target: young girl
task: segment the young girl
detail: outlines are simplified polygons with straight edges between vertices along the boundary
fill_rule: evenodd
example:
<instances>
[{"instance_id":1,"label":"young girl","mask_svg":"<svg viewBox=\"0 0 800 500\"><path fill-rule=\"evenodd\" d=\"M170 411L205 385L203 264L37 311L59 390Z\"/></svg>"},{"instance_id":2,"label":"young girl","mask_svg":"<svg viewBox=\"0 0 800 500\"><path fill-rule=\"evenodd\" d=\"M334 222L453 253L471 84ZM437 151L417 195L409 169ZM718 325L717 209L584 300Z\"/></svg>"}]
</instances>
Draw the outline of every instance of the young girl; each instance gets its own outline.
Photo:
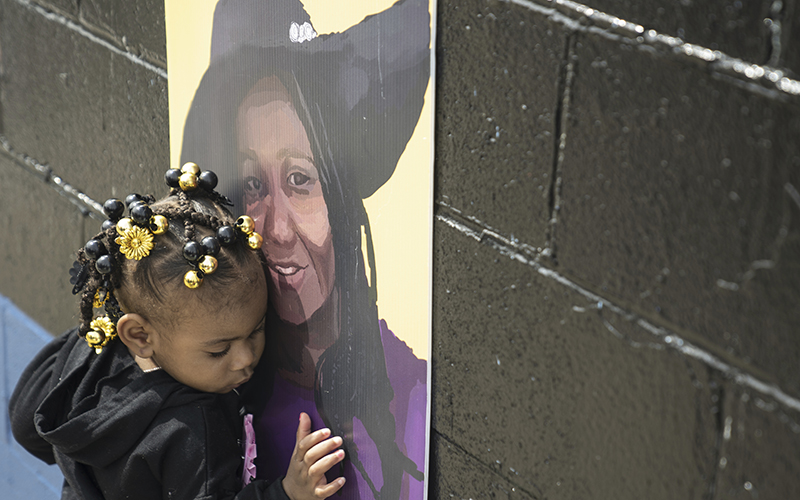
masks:
<instances>
[{"instance_id":1,"label":"young girl","mask_svg":"<svg viewBox=\"0 0 800 500\"><path fill-rule=\"evenodd\" d=\"M25 369L9 403L14 436L28 451L49 464L57 463L65 476L62 499L291 499L326 498L342 488L344 477L328 483L324 474L344 457L340 440L325 429L311 433L309 416L300 414L295 450L284 479L271 483L255 480L255 444L251 417L240 404L237 388L249 381L264 349L267 290L261 254L261 238L253 229L253 221L245 216L235 221L223 206L230 202L214 190L217 176L190 163L166 174L171 195L153 204L153 198L131 195L124 202L112 198L103 205L108 218L101 231L80 250L72 272L73 293L81 293L81 325L48 344ZM123 218L126 204L130 215Z\"/></svg>"}]
</instances>

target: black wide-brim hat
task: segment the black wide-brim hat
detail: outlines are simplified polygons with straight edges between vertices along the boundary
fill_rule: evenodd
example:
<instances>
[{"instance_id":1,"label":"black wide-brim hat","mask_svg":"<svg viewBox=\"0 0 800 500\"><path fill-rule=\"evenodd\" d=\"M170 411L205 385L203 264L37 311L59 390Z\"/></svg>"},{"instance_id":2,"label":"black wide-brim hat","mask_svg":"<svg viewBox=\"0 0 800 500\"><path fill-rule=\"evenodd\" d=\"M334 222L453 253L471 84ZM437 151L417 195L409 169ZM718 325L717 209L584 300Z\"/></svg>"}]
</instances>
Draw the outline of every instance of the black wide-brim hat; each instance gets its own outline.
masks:
<instances>
[{"instance_id":1,"label":"black wide-brim hat","mask_svg":"<svg viewBox=\"0 0 800 500\"><path fill-rule=\"evenodd\" d=\"M322 130L314 130L325 153L330 156L338 169L348 169L344 177L355 185L344 187L362 199L371 195L390 178L418 122L430 73L430 18L427 0L400 0L388 9L367 18L343 32L317 36L301 3L296 0L221 0L215 10L211 49L211 62L198 87L186 119L181 156L181 162L192 161L221 174L221 192L238 199L236 186L224 186L237 170L236 117L240 103L258 81L269 76L278 76L292 95L295 106L303 105L323 122ZM309 134L315 125L298 112Z\"/></svg>"}]
</instances>

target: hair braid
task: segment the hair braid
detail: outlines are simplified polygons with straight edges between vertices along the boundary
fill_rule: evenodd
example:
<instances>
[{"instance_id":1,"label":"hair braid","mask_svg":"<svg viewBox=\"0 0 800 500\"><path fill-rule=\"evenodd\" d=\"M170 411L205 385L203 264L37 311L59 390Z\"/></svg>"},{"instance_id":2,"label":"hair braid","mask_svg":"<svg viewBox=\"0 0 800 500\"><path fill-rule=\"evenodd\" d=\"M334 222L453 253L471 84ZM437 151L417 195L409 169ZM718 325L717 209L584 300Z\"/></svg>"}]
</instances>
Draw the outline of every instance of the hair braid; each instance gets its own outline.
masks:
<instances>
[{"instance_id":1,"label":"hair braid","mask_svg":"<svg viewBox=\"0 0 800 500\"><path fill-rule=\"evenodd\" d=\"M80 319L79 334L84 335L91 329L91 325L94 315L94 306L95 298L99 290L105 288L106 293L113 296L113 291L121 286L121 270L119 266L113 266L111 274L104 276L98 271L93 260L88 257L84 248L78 250L77 262L86 270L87 277L79 302ZM113 226L100 232L92 238L102 243L108 253L115 262L122 262L123 257L115 240L117 236L117 230ZM152 201L152 196L148 196L144 198Z\"/></svg>"},{"instance_id":2,"label":"hair braid","mask_svg":"<svg viewBox=\"0 0 800 500\"><path fill-rule=\"evenodd\" d=\"M80 311L80 324L79 333L83 335L90 330L90 324L93 318L93 308L94 296L97 290L98 274L94 266L85 255L84 249L80 249L78 253L78 262L88 271L88 277L81 296L79 305Z\"/></svg>"},{"instance_id":3,"label":"hair braid","mask_svg":"<svg viewBox=\"0 0 800 500\"><path fill-rule=\"evenodd\" d=\"M194 239L195 231L194 225L191 219L191 215L193 211L191 207L191 201L185 192L179 190L178 195L178 201L180 209L179 212L179 217L183 220L184 226L184 238L189 241Z\"/></svg>"},{"instance_id":4,"label":"hair braid","mask_svg":"<svg viewBox=\"0 0 800 500\"><path fill-rule=\"evenodd\" d=\"M195 211L191 213L192 221L196 224L207 227L215 231L224 224L220 220L218 217L200 212Z\"/></svg>"}]
</instances>

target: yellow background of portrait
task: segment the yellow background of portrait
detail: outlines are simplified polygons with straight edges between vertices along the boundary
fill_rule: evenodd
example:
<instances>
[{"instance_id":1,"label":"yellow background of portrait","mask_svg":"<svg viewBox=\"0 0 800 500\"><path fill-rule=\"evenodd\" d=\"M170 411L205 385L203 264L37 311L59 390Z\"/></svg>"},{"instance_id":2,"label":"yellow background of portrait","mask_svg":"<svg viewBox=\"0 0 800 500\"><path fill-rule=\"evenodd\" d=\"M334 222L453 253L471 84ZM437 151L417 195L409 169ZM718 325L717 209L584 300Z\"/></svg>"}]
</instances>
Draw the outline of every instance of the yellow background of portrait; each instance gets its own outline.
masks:
<instances>
[{"instance_id":1,"label":"yellow background of portrait","mask_svg":"<svg viewBox=\"0 0 800 500\"><path fill-rule=\"evenodd\" d=\"M418 358L428 359L429 349L431 289L432 179L433 158L432 151L433 86L429 84L419 122L390 180L364 202L370 220L374 243L378 285L378 303L379 317L386 320L390 329L411 347ZM184 123L194 94L209 63L213 15L217 0L165 0L169 86L170 146L172 168L179 168ZM344 31L367 16L384 10L393 4L394 0L301 0L316 31L320 34Z\"/></svg>"}]
</instances>

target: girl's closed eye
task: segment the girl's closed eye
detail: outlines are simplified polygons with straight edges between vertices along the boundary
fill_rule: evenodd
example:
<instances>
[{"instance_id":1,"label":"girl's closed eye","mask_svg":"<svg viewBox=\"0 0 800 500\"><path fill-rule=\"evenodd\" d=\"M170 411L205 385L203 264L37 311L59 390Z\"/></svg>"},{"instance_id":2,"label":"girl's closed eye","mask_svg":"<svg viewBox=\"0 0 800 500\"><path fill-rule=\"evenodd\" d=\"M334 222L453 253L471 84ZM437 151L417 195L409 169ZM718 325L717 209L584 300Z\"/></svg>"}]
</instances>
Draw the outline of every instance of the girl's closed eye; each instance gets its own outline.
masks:
<instances>
[{"instance_id":1,"label":"girl's closed eye","mask_svg":"<svg viewBox=\"0 0 800 500\"><path fill-rule=\"evenodd\" d=\"M213 358L220 358L225 356L229 352L231 347L230 344L222 351L216 352L209 352L208 354Z\"/></svg>"}]
</instances>

